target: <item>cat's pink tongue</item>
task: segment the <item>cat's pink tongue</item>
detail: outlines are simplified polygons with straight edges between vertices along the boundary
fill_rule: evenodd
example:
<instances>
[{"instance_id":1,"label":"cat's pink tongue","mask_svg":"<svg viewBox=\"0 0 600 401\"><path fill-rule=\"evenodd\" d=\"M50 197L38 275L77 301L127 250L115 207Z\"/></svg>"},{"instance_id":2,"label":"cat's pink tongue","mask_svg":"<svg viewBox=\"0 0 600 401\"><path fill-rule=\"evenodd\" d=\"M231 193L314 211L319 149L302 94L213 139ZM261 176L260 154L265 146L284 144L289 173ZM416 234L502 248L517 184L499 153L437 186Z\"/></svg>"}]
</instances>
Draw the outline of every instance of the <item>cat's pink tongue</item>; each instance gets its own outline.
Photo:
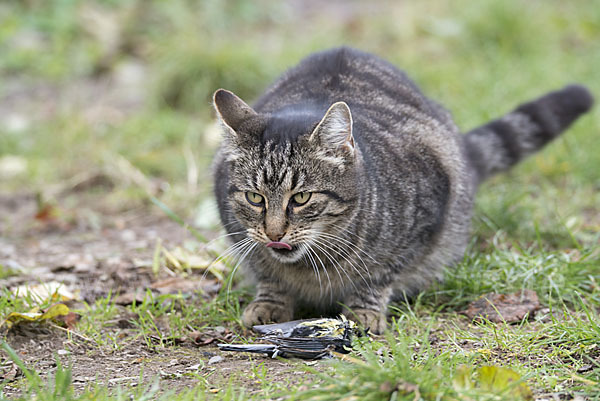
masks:
<instances>
[{"instance_id":1,"label":"cat's pink tongue","mask_svg":"<svg viewBox=\"0 0 600 401\"><path fill-rule=\"evenodd\" d=\"M292 250L292 247L288 244L284 242L270 242L265 245L270 248L281 249Z\"/></svg>"}]
</instances>

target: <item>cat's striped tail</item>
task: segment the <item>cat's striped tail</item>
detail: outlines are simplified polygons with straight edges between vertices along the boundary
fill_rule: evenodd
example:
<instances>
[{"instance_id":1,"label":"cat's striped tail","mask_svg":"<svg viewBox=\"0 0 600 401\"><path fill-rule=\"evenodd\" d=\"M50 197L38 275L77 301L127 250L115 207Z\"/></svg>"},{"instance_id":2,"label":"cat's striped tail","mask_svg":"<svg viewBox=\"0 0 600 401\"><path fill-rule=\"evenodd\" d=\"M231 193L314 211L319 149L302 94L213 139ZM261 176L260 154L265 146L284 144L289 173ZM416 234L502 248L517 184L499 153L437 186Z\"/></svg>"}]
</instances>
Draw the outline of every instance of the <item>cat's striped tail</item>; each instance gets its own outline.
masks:
<instances>
[{"instance_id":1,"label":"cat's striped tail","mask_svg":"<svg viewBox=\"0 0 600 401\"><path fill-rule=\"evenodd\" d=\"M469 159L475 171L475 178L478 183L498 172L505 171L524 158L538 150L558 136L567 128L582 114L590 109L594 100L588 89L579 85L569 85L563 89L545 94L539 98L521 105L511 112L469 132L464 136L465 148Z\"/></svg>"}]
</instances>

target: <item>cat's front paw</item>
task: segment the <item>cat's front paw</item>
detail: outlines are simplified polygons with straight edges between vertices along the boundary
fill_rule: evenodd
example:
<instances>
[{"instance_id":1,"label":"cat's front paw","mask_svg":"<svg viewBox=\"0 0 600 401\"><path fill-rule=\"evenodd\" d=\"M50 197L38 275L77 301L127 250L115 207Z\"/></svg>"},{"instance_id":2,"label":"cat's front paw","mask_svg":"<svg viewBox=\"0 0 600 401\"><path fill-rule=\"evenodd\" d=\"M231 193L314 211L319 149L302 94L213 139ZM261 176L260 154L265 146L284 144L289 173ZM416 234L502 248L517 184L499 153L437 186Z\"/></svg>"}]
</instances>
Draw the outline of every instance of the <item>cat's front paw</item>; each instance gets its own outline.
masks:
<instances>
[{"instance_id":1,"label":"cat's front paw","mask_svg":"<svg viewBox=\"0 0 600 401\"><path fill-rule=\"evenodd\" d=\"M243 325L250 328L255 325L286 322L292 320L293 316L293 310L290 308L283 305L266 302L256 301L249 304L245 309L242 316Z\"/></svg>"},{"instance_id":2,"label":"cat's front paw","mask_svg":"<svg viewBox=\"0 0 600 401\"><path fill-rule=\"evenodd\" d=\"M374 310L358 308L353 310L350 312L345 312L346 316L351 320L355 321L361 325L365 328L368 328L370 333L375 334L382 334L387 327L387 319L384 313L379 312Z\"/></svg>"}]
</instances>

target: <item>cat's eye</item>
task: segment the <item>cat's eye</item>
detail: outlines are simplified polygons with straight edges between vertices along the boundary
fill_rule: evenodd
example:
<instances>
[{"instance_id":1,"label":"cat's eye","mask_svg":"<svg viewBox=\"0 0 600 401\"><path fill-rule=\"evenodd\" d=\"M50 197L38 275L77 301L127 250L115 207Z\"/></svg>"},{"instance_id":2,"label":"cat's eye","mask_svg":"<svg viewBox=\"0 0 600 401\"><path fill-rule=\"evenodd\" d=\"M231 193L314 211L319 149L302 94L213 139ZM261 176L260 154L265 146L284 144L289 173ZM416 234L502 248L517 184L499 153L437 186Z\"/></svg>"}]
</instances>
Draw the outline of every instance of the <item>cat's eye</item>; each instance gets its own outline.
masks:
<instances>
[{"instance_id":1,"label":"cat's eye","mask_svg":"<svg viewBox=\"0 0 600 401\"><path fill-rule=\"evenodd\" d=\"M292 200L295 204L296 206L300 206L305 204L309 201L311 197L311 193L309 192L300 192L292 196Z\"/></svg>"},{"instance_id":2,"label":"cat's eye","mask_svg":"<svg viewBox=\"0 0 600 401\"><path fill-rule=\"evenodd\" d=\"M249 203L255 206L262 206L264 202L264 198L263 196L259 194L254 192L249 191L245 193L246 199Z\"/></svg>"}]
</instances>

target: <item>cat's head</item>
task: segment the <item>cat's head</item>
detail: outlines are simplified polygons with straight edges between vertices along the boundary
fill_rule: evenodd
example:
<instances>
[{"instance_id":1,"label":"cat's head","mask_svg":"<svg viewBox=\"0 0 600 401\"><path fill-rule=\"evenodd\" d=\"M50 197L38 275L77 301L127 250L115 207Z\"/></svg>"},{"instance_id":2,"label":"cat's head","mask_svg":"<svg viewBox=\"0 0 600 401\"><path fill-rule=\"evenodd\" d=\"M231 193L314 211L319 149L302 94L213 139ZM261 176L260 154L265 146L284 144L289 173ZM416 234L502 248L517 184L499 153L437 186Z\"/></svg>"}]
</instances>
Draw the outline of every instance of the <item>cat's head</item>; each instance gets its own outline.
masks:
<instances>
[{"instance_id":1,"label":"cat's head","mask_svg":"<svg viewBox=\"0 0 600 401\"><path fill-rule=\"evenodd\" d=\"M214 93L214 105L223 128L224 138L222 148L229 166L229 176L227 185L229 206L236 218L245 228L248 236L265 248L269 255L282 262L292 263L303 257L311 258L307 247L314 250L331 249L336 240L330 236L335 232L341 232L356 209L358 156L352 132L352 118L350 110L346 103L338 102L323 110L317 111L304 107L290 107L268 114L259 114L233 93L221 89Z\"/></svg>"}]
</instances>

